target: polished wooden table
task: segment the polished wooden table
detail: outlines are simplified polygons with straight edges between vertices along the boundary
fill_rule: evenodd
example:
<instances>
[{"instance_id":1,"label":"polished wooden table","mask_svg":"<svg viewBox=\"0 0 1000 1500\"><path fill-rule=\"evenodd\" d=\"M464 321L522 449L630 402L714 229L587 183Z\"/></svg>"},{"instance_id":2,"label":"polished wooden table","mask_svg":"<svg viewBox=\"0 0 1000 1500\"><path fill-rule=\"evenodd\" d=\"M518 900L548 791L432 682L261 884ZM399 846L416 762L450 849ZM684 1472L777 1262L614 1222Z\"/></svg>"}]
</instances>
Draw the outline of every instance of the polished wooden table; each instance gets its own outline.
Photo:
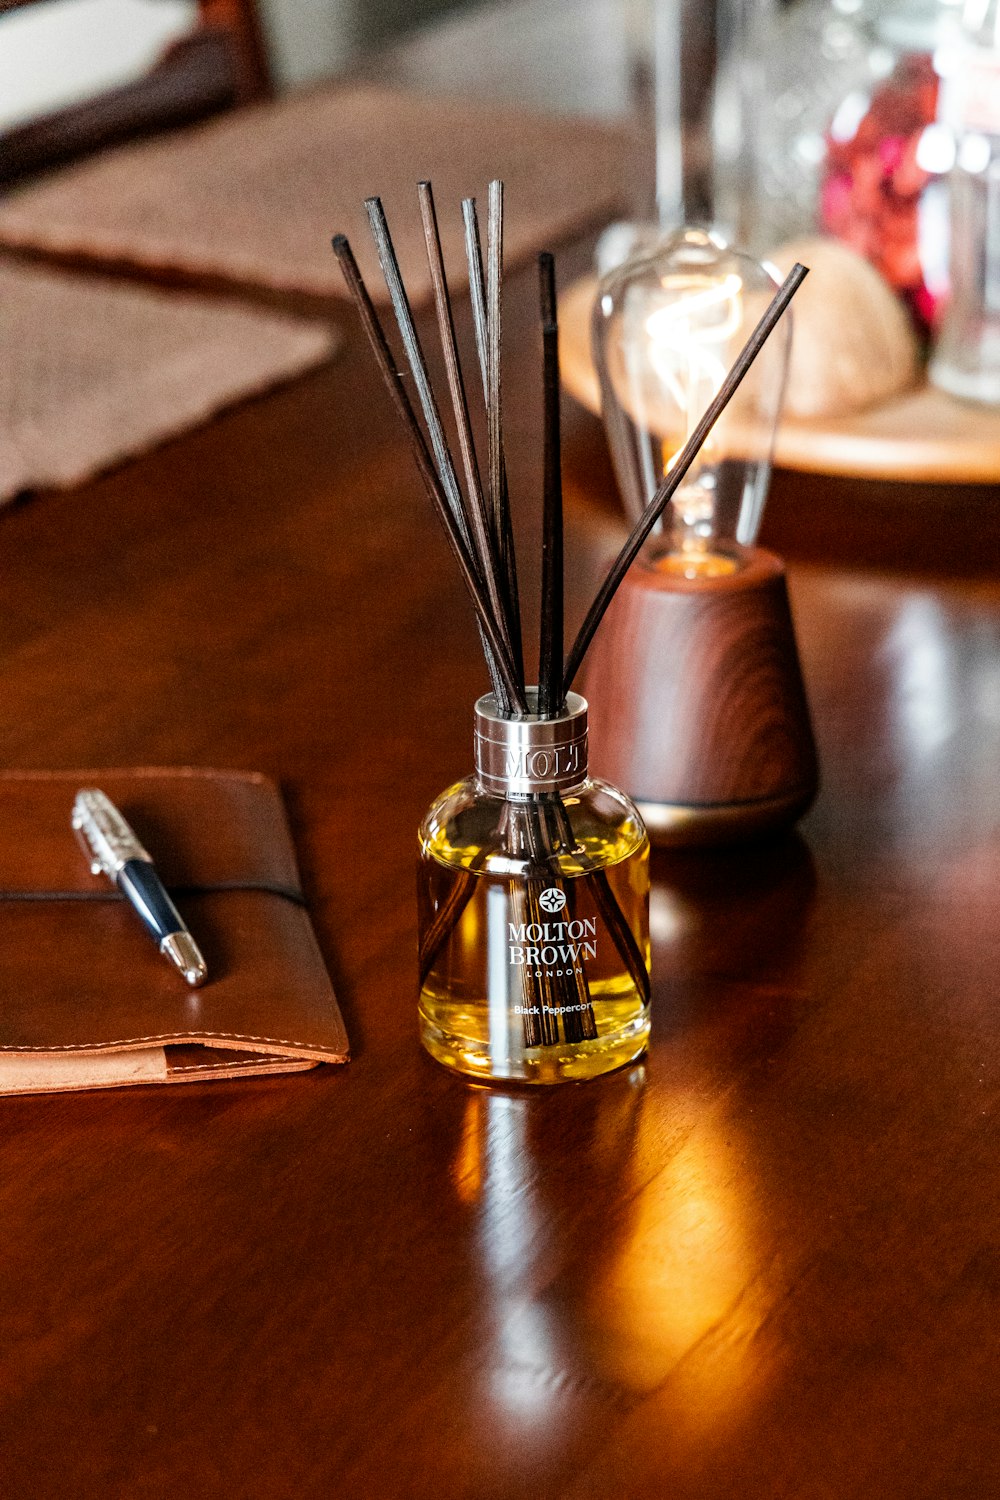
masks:
<instances>
[{"instance_id":1,"label":"polished wooden table","mask_svg":"<svg viewBox=\"0 0 1000 1500\"><path fill-rule=\"evenodd\" d=\"M471 763L471 705L484 680L473 623L347 311L347 347L336 363L76 492L37 497L2 514L1 763L12 768L201 763L267 770L284 785L318 932L353 1037L354 1061L290 1079L0 1100L2 1483L10 1497L373 1497L555 1497L978 1500L1000 1493L996 1382L1000 1293L997 1118L1000 1105L1000 597L996 489L938 494L777 478L766 540L790 555L793 601L822 759L824 789L797 836L735 851L657 859L653 870L654 1034L647 1062L597 1083L530 1094L468 1087L422 1055L415 1037L414 830L428 801ZM619 523L597 425L573 408L565 439L575 609ZM509 426L526 561L538 552L524 525L539 475L532 274L509 283Z\"/></svg>"}]
</instances>

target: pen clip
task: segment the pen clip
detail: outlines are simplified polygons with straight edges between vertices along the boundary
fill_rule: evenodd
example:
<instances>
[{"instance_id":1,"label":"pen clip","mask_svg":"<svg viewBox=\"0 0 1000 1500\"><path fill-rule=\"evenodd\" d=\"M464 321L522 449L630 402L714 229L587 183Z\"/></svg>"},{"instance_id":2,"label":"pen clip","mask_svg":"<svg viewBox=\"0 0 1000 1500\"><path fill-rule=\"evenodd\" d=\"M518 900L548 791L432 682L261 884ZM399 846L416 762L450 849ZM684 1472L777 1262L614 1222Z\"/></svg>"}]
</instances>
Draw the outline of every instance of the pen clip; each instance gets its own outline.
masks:
<instances>
[{"instance_id":1,"label":"pen clip","mask_svg":"<svg viewBox=\"0 0 1000 1500\"><path fill-rule=\"evenodd\" d=\"M94 850L81 825L74 820L72 827L74 835L86 859L90 869L90 873L95 876L109 873L96 855Z\"/></svg>"}]
</instances>

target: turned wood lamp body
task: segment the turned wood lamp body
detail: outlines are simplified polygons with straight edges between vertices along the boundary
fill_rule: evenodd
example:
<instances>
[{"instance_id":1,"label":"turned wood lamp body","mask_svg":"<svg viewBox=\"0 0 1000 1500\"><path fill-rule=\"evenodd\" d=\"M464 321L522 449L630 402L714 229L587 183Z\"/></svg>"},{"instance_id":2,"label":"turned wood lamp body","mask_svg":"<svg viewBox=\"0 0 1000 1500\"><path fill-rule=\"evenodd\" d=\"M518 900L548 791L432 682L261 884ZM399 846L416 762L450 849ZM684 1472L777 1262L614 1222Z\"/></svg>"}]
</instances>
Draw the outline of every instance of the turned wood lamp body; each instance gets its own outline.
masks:
<instances>
[{"instance_id":1,"label":"turned wood lamp body","mask_svg":"<svg viewBox=\"0 0 1000 1500\"><path fill-rule=\"evenodd\" d=\"M594 772L625 788L639 804L653 842L675 845L721 844L787 827L810 806L818 786L817 759L793 629L783 566L775 554L753 547L738 570L720 577L688 579L639 563L627 575L591 647L582 689L590 704L590 756Z\"/></svg>"},{"instance_id":2,"label":"turned wood lamp body","mask_svg":"<svg viewBox=\"0 0 1000 1500\"><path fill-rule=\"evenodd\" d=\"M679 475L668 507L643 554L625 577L591 645L581 688L590 703L591 764L597 774L624 788L639 804L653 840L680 845L730 841L787 826L809 806L818 786L816 757L782 564L776 556L754 545L763 509L788 362L790 332L786 319L761 348L728 408ZM595 361L601 381L603 414L622 495L631 518L639 518L713 399L777 286L769 269L703 230L685 229L613 271L598 285L593 327Z\"/></svg>"}]
</instances>

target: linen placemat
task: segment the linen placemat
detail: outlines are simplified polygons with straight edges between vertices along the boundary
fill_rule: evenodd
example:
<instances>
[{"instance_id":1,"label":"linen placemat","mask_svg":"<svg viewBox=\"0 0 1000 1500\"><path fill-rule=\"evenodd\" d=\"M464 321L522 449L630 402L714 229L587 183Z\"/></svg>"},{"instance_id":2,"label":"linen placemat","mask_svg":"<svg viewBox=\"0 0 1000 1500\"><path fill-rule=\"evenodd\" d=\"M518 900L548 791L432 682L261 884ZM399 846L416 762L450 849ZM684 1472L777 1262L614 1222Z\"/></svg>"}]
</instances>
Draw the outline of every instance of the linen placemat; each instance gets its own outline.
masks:
<instances>
[{"instance_id":1,"label":"linen placemat","mask_svg":"<svg viewBox=\"0 0 1000 1500\"><path fill-rule=\"evenodd\" d=\"M199 423L224 406L268 388L330 357L338 337L330 327L184 293L150 290L91 276L65 274L0 260L0 501L34 488L69 486Z\"/></svg>"},{"instance_id":2,"label":"linen placemat","mask_svg":"<svg viewBox=\"0 0 1000 1500\"><path fill-rule=\"evenodd\" d=\"M363 198L377 193L384 199L410 295L418 303L431 293L415 197L415 182L430 177L434 185L447 264L458 286L464 259L459 199L471 195L484 199L489 178L500 175L506 183L505 257L509 266L630 204L630 181L641 165L632 128L355 85L310 92L245 109L197 127L115 151L12 194L0 204L0 242L40 251L187 275L220 277L237 284L327 297L343 295L344 287L329 244L333 232L348 233L375 299L386 298L362 212Z\"/></svg>"}]
</instances>

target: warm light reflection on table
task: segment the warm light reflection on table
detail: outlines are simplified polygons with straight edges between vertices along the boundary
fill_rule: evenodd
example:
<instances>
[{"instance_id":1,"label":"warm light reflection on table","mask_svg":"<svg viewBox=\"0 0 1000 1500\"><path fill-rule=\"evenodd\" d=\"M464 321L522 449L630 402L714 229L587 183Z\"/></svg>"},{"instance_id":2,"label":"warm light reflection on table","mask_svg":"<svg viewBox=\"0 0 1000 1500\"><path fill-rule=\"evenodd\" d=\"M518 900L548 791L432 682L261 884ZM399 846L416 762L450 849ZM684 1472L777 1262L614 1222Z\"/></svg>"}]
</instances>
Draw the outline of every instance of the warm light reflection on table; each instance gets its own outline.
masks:
<instances>
[{"instance_id":1,"label":"warm light reflection on table","mask_svg":"<svg viewBox=\"0 0 1000 1500\"><path fill-rule=\"evenodd\" d=\"M551 1447L547 1418L581 1390L601 1390L623 1408L665 1383L705 1337L724 1327L717 1354L685 1390L683 1401L699 1424L719 1423L746 1398L744 1339L755 1314L740 1315L741 1300L756 1271L756 1250L745 1182L746 1161L730 1125L701 1118L651 1183L639 1183L625 1209L609 1215L596 1236L592 1228L569 1263L549 1263L552 1245L564 1234L554 1163L543 1160L532 1144L534 1097L481 1090L470 1091L451 1171L456 1196L475 1213L486 1329L483 1397L498 1421L496 1438L515 1427L520 1441L528 1441L534 1427ZM609 1172L618 1180L639 1171L641 1136L659 1137L676 1130L676 1121L650 1118L641 1067L603 1096L593 1093L584 1171L592 1171L591 1205L608 1195Z\"/></svg>"},{"instance_id":2,"label":"warm light reflection on table","mask_svg":"<svg viewBox=\"0 0 1000 1500\"><path fill-rule=\"evenodd\" d=\"M714 1360L698 1364L694 1385L686 1386L682 1405L690 1408L689 1421L710 1430L745 1399L746 1367L741 1302L756 1269L751 1220L743 1178L746 1166L728 1118L724 1126L706 1118L700 1123L650 1185L636 1198L634 1216L614 1262L606 1271L590 1312L600 1334L605 1377L631 1390L642 1393L661 1386L682 1364L686 1355L715 1331L724 1330Z\"/></svg>"},{"instance_id":3,"label":"warm light reflection on table","mask_svg":"<svg viewBox=\"0 0 1000 1500\"><path fill-rule=\"evenodd\" d=\"M518 1425L543 1420L556 1388L552 1381L555 1357L548 1326L549 1313L533 1294L532 1271L544 1241L544 1226L535 1189L535 1171L526 1139L531 1101L523 1096L476 1089L467 1095L460 1143L453 1164L454 1189L463 1203L478 1207L478 1244L487 1318L494 1335L486 1366L487 1400L499 1416L515 1419Z\"/></svg>"}]
</instances>

